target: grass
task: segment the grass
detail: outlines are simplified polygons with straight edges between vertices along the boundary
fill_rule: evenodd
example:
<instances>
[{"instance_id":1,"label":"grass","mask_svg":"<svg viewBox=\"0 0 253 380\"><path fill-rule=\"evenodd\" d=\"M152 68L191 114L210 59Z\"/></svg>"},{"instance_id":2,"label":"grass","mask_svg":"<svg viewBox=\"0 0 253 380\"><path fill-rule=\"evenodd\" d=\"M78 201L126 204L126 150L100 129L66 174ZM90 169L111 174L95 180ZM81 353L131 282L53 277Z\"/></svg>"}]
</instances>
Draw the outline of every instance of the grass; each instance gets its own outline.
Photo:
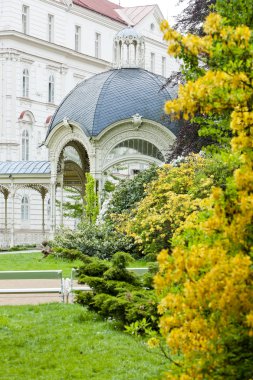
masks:
<instances>
[{"instance_id":1,"label":"grass","mask_svg":"<svg viewBox=\"0 0 253 380\"><path fill-rule=\"evenodd\" d=\"M131 268L138 267L146 267L148 266L148 262L143 260L137 260L133 262L131 262L126 266L129 267L133 267Z\"/></svg>"},{"instance_id":2,"label":"grass","mask_svg":"<svg viewBox=\"0 0 253 380\"><path fill-rule=\"evenodd\" d=\"M76 260L71 262L58 257L53 256L43 257L42 253L16 253L10 254L0 255L0 270L50 270L59 269L63 270L63 277L70 277L71 268L78 267L83 264L80 260ZM127 266L132 267L146 267L148 262L139 260L132 262Z\"/></svg>"},{"instance_id":3,"label":"grass","mask_svg":"<svg viewBox=\"0 0 253 380\"><path fill-rule=\"evenodd\" d=\"M80 266L82 263L79 259L71 262L63 259L59 258L53 256L43 257L42 253L18 253L16 254L8 254L0 255L0 270L4 271L5 270L50 270L61 269L63 272L63 277L70 277L71 272L71 268Z\"/></svg>"},{"instance_id":4,"label":"grass","mask_svg":"<svg viewBox=\"0 0 253 380\"><path fill-rule=\"evenodd\" d=\"M114 322L103 321L95 314L78 305L49 304L34 306L0 306L0 349L1 365L0 380L83 380L87 379L108 380L149 380L160 379L161 374L168 368L168 361L157 352L149 351L141 340L136 340L131 336L117 330L113 327Z\"/></svg>"}]
</instances>

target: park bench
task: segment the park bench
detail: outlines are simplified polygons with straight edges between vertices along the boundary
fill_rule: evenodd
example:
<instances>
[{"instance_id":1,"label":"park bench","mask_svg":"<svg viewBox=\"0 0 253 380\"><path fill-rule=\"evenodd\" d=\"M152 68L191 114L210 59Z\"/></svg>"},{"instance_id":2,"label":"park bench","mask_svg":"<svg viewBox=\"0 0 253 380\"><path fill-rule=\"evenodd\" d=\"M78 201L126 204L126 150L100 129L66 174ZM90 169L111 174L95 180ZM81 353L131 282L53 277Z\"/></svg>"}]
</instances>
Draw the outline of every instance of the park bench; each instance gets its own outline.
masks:
<instances>
[{"instance_id":1,"label":"park bench","mask_svg":"<svg viewBox=\"0 0 253 380\"><path fill-rule=\"evenodd\" d=\"M13 286L7 288L2 286L0 282L0 294L28 294L51 293L56 293L60 294L62 298L62 302L64 302L65 291L64 284L64 280L62 276L62 270L28 270L26 271L0 271L0 280L8 281L11 280L23 280L22 287L14 284ZM43 286L39 285L35 282L34 286L25 287L25 280L43 280ZM48 280L58 280L59 285L55 287L49 286Z\"/></svg>"},{"instance_id":2,"label":"park bench","mask_svg":"<svg viewBox=\"0 0 253 380\"><path fill-rule=\"evenodd\" d=\"M71 300L73 303L73 295L75 291L90 291L91 289L89 285L82 284L78 284L77 279L77 270L76 268L72 268L71 273L71 277L70 279L68 278L65 279L65 285L66 303L70 302L69 301L69 296L71 296Z\"/></svg>"},{"instance_id":3,"label":"park bench","mask_svg":"<svg viewBox=\"0 0 253 380\"><path fill-rule=\"evenodd\" d=\"M132 271L138 275L142 275L148 272L148 268L146 267L140 267L136 268L129 267L125 268L129 271Z\"/></svg>"}]
</instances>

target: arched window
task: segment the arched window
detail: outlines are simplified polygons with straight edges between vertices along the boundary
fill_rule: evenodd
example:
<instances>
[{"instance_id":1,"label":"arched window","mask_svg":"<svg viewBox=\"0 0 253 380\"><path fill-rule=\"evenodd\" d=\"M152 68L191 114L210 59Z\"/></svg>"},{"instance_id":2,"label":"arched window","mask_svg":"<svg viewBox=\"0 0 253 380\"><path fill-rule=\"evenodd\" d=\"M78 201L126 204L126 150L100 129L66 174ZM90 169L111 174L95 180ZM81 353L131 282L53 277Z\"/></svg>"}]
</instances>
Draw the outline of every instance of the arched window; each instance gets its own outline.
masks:
<instances>
[{"instance_id":1,"label":"arched window","mask_svg":"<svg viewBox=\"0 0 253 380\"><path fill-rule=\"evenodd\" d=\"M22 96L25 97L29 97L29 73L28 69L24 69L23 71L22 84Z\"/></svg>"},{"instance_id":2,"label":"arched window","mask_svg":"<svg viewBox=\"0 0 253 380\"><path fill-rule=\"evenodd\" d=\"M21 202L21 220L24 221L28 221L29 219L29 200L27 196L23 196Z\"/></svg>"},{"instance_id":3,"label":"arched window","mask_svg":"<svg viewBox=\"0 0 253 380\"><path fill-rule=\"evenodd\" d=\"M50 103L54 103L54 89L55 83L53 74L52 76L51 74L49 78L48 89L48 102Z\"/></svg>"},{"instance_id":4,"label":"arched window","mask_svg":"<svg viewBox=\"0 0 253 380\"><path fill-rule=\"evenodd\" d=\"M152 157L157 159L163 162L165 161L164 157L160 150L153 144L145 140L139 139L130 139L122 142L115 146L111 151L109 155L109 159L111 160L118 159L124 156L139 155L143 155Z\"/></svg>"},{"instance_id":5,"label":"arched window","mask_svg":"<svg viewBox=\"0 0 253 380\"><path fill-rule=\"evenodd\" d=\"M29 134L27 130L24 130L22 133L22 161L28 161L29 159Z\"/></svg>"}]
</instances>

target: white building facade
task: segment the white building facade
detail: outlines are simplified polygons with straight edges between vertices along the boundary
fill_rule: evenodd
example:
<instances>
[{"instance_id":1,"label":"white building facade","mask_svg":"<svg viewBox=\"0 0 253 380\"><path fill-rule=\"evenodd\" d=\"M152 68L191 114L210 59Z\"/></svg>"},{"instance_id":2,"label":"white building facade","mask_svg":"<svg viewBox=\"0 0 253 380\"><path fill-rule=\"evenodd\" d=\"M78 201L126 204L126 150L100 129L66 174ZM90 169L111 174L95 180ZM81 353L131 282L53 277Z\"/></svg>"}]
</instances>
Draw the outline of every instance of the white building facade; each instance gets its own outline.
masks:
<instances>
[{"instance_id":1,"label":"white building facade","mask_svg":"<svg viewBox=\"0 0 253 380\"><path fill-rule=\"evenodd\" d=\"M52 116L64 97L80 82L113 67L116 57L115 35L131 24L143 37L143 68L160 75L167 76L178 66L166 53L166 47L159 29L159 24L163 17L157 5L139 7L123 8L106 0L0 0L0 162L19 161L45 161L49 159L48 150L43 144ZM51 219L49 185L42 181L39 191L34 191L35 181L32 187L23 186L22 180L14 182L10 175L10 184L0 183L0 237L0 244L7 239L3 235L10 229L19 231L19 238L12 238L12 244L24 243L32 233L36 242L41 241L41 222L43 226L43 234L50 229ZM6 199L6 191L10 195L12 191L12 203ZM43 212L41 208L41 198L42 192L44 199ZM12 219L6 218L6 214L12 215Z\"/></svg>"}]
</instances>

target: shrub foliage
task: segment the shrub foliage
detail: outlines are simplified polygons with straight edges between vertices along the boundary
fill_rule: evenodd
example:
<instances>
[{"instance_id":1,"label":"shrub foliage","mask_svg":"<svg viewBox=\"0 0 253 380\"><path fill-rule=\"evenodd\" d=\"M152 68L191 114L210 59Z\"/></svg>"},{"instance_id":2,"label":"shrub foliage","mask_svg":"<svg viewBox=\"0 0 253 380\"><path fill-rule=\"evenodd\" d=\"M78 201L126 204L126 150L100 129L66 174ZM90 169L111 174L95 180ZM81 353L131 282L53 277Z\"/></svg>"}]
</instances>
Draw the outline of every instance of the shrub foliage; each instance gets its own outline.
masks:
<instances>
[{"instance_id":1,"label":"shrub foliage","mask_svg":"<svg viewBox=\"0 0 253 380\"><path fill-rule=\"evenodd\" d=\"M93 290L91 292L81 293L77 294L76 301L81 304L89 307L89 309L94 310L105 318L112 318L117 320L122 327L137 321L141 321L145 318L147 323L154 329L158 330L157 298L153 289L145 287L150 282L152 275L147 275L144 280L134 273L126 269L126 265L133 259L130 255L124 252L118 252L114 254L110 263L106 261L95 258L86 257L84 266L80 267L78 272L79 282L89 284Z\"/></svg>"},{"instance_id":2,"label":"shrub foliage","mask_svg":"<svg viewBox=\"0 0 253 380\"><path fill-rule=\"evenodd\" d=\"M245 25L231 26L229 22L218 14L211 14L207 17L204 27L205 37L200 37L191 35L183 36L171 29L165 21L162 25L165 39L169 42L169 52L177 57L184 55L195 57L207 63L210 70L200 72L196 78L179 87L179 98L166 103L165 110L176 117L190 118L199 112L204 114L230 112L230 127L233 136L231 142L232 154L239 157L239 167L233 171L233 176L225 186L213 186L210 194L199 200L198 208L189 214L172 236L172 254L163 249L158 257L160 272L155 278L156 291L163 296L159 306L161 331L172 353L178 355L178 362L167 375L167 379L246 379L252 378L253 370L252 361L253 318L252 231L253 204L252 191L253 187L252 154L253 112L252 106L253 92L252 56L253 48L252 30Z\"/></svg>"}]
</instances>

